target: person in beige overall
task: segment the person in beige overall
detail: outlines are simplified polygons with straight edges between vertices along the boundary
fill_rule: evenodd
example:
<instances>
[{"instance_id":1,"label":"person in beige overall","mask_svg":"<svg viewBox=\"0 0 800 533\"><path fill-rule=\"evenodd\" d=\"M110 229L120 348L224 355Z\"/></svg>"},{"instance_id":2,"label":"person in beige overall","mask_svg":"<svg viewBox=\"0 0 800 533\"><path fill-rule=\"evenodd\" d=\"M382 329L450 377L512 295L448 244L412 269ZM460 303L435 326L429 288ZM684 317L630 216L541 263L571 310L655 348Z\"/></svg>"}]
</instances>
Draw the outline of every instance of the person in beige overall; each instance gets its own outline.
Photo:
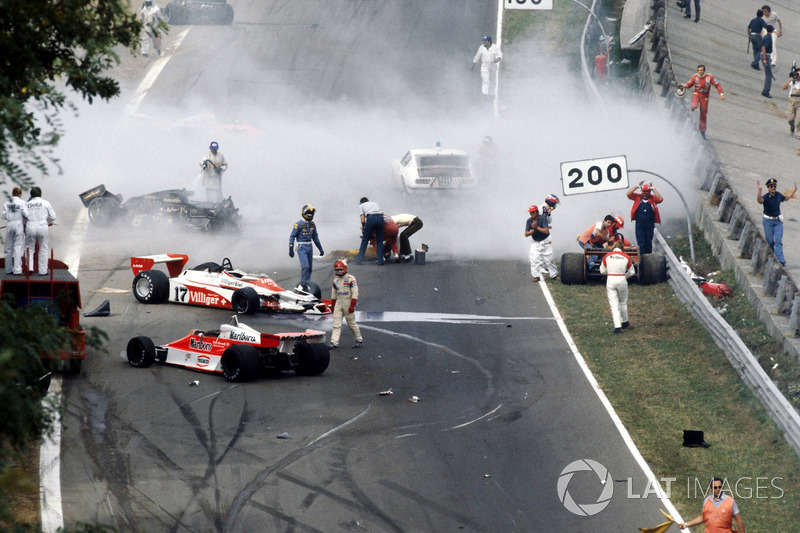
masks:
<instances>
[{"instance_id":1,"label":"person in beige overall","mask_svg":"<svg viewBox=\"0 0 800 533\"><path fill-rule=\"evenodd\" d=\"M356 278L352 275L347 273L347 264L341 260L334 262L334 276L331 296L333 311L333 325L329 349L337 349L339 344L343 316L356 340L351 348L359 348L364 341L354 315L355 307L359 296Z\"/></svg>"}]
</instances>

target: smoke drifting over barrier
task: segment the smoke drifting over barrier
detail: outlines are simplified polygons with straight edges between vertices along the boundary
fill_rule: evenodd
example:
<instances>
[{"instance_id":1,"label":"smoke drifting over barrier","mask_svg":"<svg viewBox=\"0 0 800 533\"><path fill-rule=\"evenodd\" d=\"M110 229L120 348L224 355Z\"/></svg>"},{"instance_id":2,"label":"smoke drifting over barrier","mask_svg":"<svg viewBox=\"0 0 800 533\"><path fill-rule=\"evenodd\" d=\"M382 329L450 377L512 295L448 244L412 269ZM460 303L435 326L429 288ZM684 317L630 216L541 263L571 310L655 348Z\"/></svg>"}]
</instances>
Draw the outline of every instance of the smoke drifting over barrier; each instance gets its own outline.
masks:
<instances>
[{"instance_id":1,"label":"smoke drifting over barrier","mask_svg":"<svg viewBox=\"0 0 800 533\"><path fill-rule=\"evenodd\" d=\"M563 200L553 216L553 245L557 256L577 249L576 235L607 214L622 215L626 222L623 234L635 241L634 225L624 190L565 197L560 179L560 162L627 155L628 168L642 168L665 176L685 192L694 187L690 139L682 138L666 113L640 102L634 95L606 99L605 109L588 100L577 73L551 70L552 60L535 47L520 43L506 48L500 77L501 112L495 121L490 101L481 99L479 75L468 68L478 43L466 45L459 55L451 49L437 79L424 88L408 84L399 73L409 69L408 60L420 60L396 47L383 47L379 63L375 56L360 57L357 68L369 81L351 78L352 91L342 89L330 99L310 96L321 87L301 90L290 85L296 81L289 72L265 70L255 47L247 54L217 48L212 64L225 54L236 54L235 69L227 73L236 80L214 86L210 93L202 89L204 73L195 89L176 99L175 87L183 87L196 67L187 64L178 53L133 114L126 106L134 96L128 88L119 100L82 107L79 120L70 120L59 152L65 175L46 180L44 194L63 212L63 206L80 208L78 193L104 182L107 189L126 198L166 188L196 188L200 160L213 139L230 163L223 180L223 193L230 195L245 217L246 231L242 236L210 236L177 230L149 234L144 240L138 230L113 229L115 244L131 254L186 252L201 261L232 257L234 265L256 271L293 263L285 253L292 224L300 218L300 207L307 203L317 208L317 222L325 251L355 248L359 243L358 199L364 195L378 202L387 214L412 213L423 219L425 226L412 240L413 246L425 241L431 248L429 258L526 260L529 241L523 234L529 204L540 205L547 193L557 194ZM390 164L409 149L435 145L465 149L475 158L484 135L491 135L502 149L498 176L482 176L475 191L404 194L398 181L391 177ZM630 175L631 184L651 180L666 199L661 206L662 219L685 219L685 211L675 191L644 173ZM397 57L385 55L396 48Z\"/></svg>"}]
</instances>

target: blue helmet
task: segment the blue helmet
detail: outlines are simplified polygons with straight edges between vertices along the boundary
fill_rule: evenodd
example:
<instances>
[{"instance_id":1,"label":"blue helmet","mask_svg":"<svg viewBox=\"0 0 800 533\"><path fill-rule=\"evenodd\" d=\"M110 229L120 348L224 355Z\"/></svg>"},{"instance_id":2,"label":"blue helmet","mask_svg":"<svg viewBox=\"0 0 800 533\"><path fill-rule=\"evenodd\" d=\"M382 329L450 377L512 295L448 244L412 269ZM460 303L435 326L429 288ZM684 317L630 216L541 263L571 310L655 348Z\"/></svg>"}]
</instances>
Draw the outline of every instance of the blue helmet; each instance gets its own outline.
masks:
<instances>
[{"instance_id":1,"label":"blue helmet","mask_svg":"<svg viewBox=\"0 0 800 533\"><path fill-rule=\"evenodd\" d=\"M217 142L215 141L210 143L210 149L213 150L218 150L219 146Z\"/></svg>"}]
</instances>

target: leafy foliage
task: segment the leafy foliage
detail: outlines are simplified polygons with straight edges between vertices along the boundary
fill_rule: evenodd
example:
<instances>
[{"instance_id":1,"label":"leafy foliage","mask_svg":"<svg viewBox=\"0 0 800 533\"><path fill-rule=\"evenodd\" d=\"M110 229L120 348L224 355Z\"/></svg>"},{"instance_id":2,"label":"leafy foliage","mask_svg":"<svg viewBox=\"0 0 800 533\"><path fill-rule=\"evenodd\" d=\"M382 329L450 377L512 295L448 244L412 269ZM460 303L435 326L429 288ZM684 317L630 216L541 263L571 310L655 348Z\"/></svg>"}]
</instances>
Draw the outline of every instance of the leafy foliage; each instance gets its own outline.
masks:
<instances>
[{"instance_id":1,"label":"leafy foliage","mask_svg":"<svg viewBox=\"0 0 800 533\"><path fill-rule=\"evenodd\" d=\"M24 187L32 185L28 170L31 166L46 175L46 161L57 163L52 157L52 147L56 145L62 132L58 112L69 106L63 91L67 88L78 93L90 103L96 98L109 99L119 94L118 82L104 73L120 61L113 47L133 48L139 41L141 25L136 15L131 13L125 0L0 0L0 48L3 52L0 56L0 182L12 181Z\"/></svg>"},{"instance_id":2,"label":"leafy foliage","mask_svg":"<svg viewBox=\"0 0 800 533\"><path fill-rule=\"evenodd\" d=\"M35 308L22 309L13 307L5 300L0 303L0 321L4 325L0 330L0 375L0 416L0 433L4 438L0 448L0 461L7 459L12 451L19 451L33 438L37 438L52 420L51 410L42 402L48 368L40 356L44 354L54 354L69 341L68 332L57 324L56 319L43 309Z\"/></svg>"}]
</instances>

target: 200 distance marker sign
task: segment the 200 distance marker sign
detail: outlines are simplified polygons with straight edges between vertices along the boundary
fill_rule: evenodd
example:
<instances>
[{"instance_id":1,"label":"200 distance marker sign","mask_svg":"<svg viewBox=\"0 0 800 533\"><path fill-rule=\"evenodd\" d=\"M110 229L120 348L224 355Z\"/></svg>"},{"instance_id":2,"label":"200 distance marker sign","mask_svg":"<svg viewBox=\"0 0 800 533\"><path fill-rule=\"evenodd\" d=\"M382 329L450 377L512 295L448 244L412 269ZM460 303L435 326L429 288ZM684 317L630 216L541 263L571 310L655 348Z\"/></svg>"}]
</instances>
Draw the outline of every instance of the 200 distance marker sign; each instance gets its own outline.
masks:
<instances>
[{"instance_id":1,"label":"200 distance marker sign","mask_svg":"<svg viewBox=\"0 0 800 533\"><path fill-rule=\"evenodd\" d=\"M626 156L616 156L605 158L561 163L562 185L564 196L621 189L628 189L629 183Z\"/></svg>"}]
</instances>

